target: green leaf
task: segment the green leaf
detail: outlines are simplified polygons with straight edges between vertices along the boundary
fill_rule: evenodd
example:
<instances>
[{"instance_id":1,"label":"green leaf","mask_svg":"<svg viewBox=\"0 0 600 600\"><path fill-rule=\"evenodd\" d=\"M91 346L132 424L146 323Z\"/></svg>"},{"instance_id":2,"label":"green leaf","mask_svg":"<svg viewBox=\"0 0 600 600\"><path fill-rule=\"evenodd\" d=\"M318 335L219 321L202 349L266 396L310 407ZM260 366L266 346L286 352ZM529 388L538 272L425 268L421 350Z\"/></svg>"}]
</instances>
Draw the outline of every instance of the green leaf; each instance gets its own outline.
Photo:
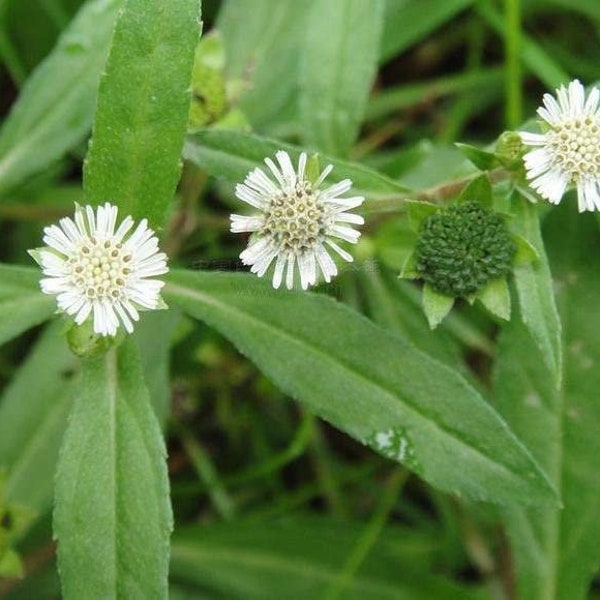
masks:
<instances>
[{"instance_id":1,"label":"green leaf","mask_svg":"<svg viewBox=\"0 0 600 600\"><path fill-rule=\"evenodd\" d=\"M301 50L300 83L300 115L304 140L310 146L334 155L347 156L358 135L368 98L376 72L384 12L384 0L374 0L366 3L362 0L314 0L308 11L304 46Z\"/></svg>"},{"instance_id":2,"label":"green leaf","mask_svg":"<svg viewBox=\"0 0 600 600\"><path fill-rule=\"evenodd\" d=\"M399 338L378 327L346 306L321 295L276 291L267 283L253 276L243 274L174 272L165 288L165 297L191 315L208 323L228 338L286 393L304 403L307 408L386 456L393 455L426 480L444 490L495 501L553 502L553 491L527 452L483 399L460 376ZM364 353L365 347L378 348L377 352ZM398 441L398 448L392 448L386 441Z\"/></svg>"},{"instance_id":3,"label":"green leaf","mask_svg":"<svg viewBox=\"0 0 600 600\"><path fill-rule=\"evenodd\" d=\"M473 4L475 0L387 0L387 8L385 16L385 26L382 39L381 62L385 62L394 56L403 52L413 44L422 39L444 23L451 20L456 14Z\"/></svg>"},{"instance_id":4,"label":"green leaf","mask_svg":"<svg viewBox=\"0 0 600 600\"><path fill-rule=\"evenodd\" d=\"M54 533L58 540L58 559L64 600L102 600L138 598L166 599L169 549L169 535L172 525L164 442L144 384L140 359L134 342L127 338L124 345L102 357L84 360L81 377L60 456L56 479Z\"/></svg>"},{"instance_id":5,"label":"green leaf","mask_svg":"<svg viewBox=\"0 0 600 600\"><path fill-rule=\"evenodd\" d=\"M521 235L513 235L512 238L516 245L515 264L518 266L538 261L540 257L535 247Z\"/></svg>"},{"instance_id":6,"label":"green leaf","mask_svg":"<svg viewBox=\"0 0 600 600\"><path fill-rule=\"evenodd\" d=\"M470 181L469 183L462 191L459 198L459 202L477 202L487 207L491 208L492 202L492 188L487 175L483 174Z\"/></svg>"},{"instance_id":7,"label":"green leaf","mask_svg":"<svg viewBox=\"0 0 600 600\"><path fill-rule=\"evenodd\" d=\"M595 262L589 259L600 252L597 228L593 215L579 215L572 203L551 209L544 231L557 283L557 298L563 325L565 344L564 384L560 392L553 386L553 373L549 370L537 345L525 329L514 321L502 336L499 347L499 361L494 379L498 407L538 459L561 493L564 507L561 511L547 507L534 511L514 508L505 515L508 529L515 550L519 597L529 600L587 600L590 582L600 563L600 481L597 475L598 457L600 453L598 390L600 386L600 339L597 334L600 323L600 282Z\"/></svg>"},{"instance_id":8,"label":"green leaf","mask_svg":"<svg viewBox=\"0 0 600 600\"><path fill-rule=\"evenodd\" d=\"M450 312L455 302L455 298L438 292L431 287L428 283L423 284L422 303L424 311L431 329L435 329Z\"/></svg>"},{"instance_id":9,"label":"green leaf","mask_svg":"<svg viewBox=\"0 0 600 600\"><path fill-rule=\"evenodd\" d=\"M438 330L434 332L430 328L424 315L419 300L415 301L410 292L418 293L418 288L407 283L400 281L385 269L365 269L358 272L361 287L365 292L365 303L373 320L380 325L390 331L394 331L409 341L422 351L453 368L460 370L463 365L461 354L457 344L447 332Z\"/></svg>"},{"instance_id":10,"label":"green leaf","mask_svg":"<svg viewBox=\"0 0 600 600\"><path fill-rule=\"evenodd\" d=\"M141 356L145 379L154 409L160 424L164 426L170 414L171 404L170 373L170 358L171 342L174 331L181 320L181 314L176 310L148 311L136 326L134 336L140 348Z\"/></svg>"},{"instance_id":11,"label":"green leaf","mask_svg":"<svg viewBox=\"0 0 600 600\"><path fill-rule=\"evenodd\" d=\"M413 249L405 260L400 271L399 278L410 279L420 279L420 273L418 272L417 265L416 253Z\"/></svg>"},{"instance_id":12,"label":"green leaf","mask_svg":"<svg viewBox=\"0 0 600 600\"><path fill-rule=\"evenodd\" d=\"M241 182L250 171L258 166L265 168L264 158L273 156L277 150L286 150L296 164L302 149L296 146L241 132L212 130L207 129L188 137L184 149L184 158L192 162L210 174L234 182ZM368 194L370 199L394 197L407 190L391 179L364 166L320 155L320 162L323 167L330 163L335 167L332 175L337 181L349 177L353 182L355 192Z\"/></svg>"},{"instance_id":13,"label":"green leaf","mask_svg":"<svg viewBox=\"0 0 600 600\"><path fill-rule=\"evenodd\" d=\"M488 170L498 165L498 158L492 153L484 151L472 145L461 143L455 143L455 145L475 167L483 171Z\"/></svg>"},{"instance_id":14,"label":"green leaf","mask_svg":"<svg viewBox=\"0 0 600 600\"><path fill-rule=\"evenodd\" d=\"M226 69L230 87L236 86L240 88L240 106L256 129L269 132L279 125L296 121L300 47L305 33L306 17L311 0L296 0L292 2L284 2L269 0L225 0L218 15L217 28L223 35L227 58Z\"/></svg>"},{"instance_id":15,"label":"green leaf","mask_svg":"<svg viewBox=\"0 0 600 600\"><path fill-rule=\"evenodd\" d=\"M510 292L506 278L498 278L489 282L477 295L477 299L494 315L504 320L509 320L511 312L511 301Z\"/></svg>"},{"instance_id":16,"label":"green leaf","mask_svg":"<svg viewBox=\"0 0 600 600\"><path fill-rule=\"evenodd\" d=\"M515 216L513 226L517 233L526 239L535 250L539 258L534 262L517 264L514 271L515 281L519 299L521 317L538 345L558 387L562 376L562 356L561 325L555 302L553 281L540 232L536 207L519 195L514 195L513 200L513 212Z\"/></svg>"},{"instance_id":17,"label":"green leaf","mask_svg":"<svg viewBox=\"0 0 600 600\"><path fill-rule=\"evenodd\" d=\"M405 202L411 227L415 232L419 231L423 222L432 215L440 211L440 207L434 204L424 201L416 201L408 200Z\"/></svg>"},{"instance_id":18,"label":"green leaf","mask_svg":"<svg viewBox=\"0 0 600 600\"><path fill-rule=\"evenodd\" d=\"M56 309L56 302L54 298L44 294L40 291L39 284L41 273L38 269L33 269L0 264L0 344L4 343L17 336L28 329L48 319Z\"/></svg>"},{"instance_id":19,"label":"green leaf","mask_svg":"<svg viewBox=\"0 0 600 600\"><path fill-rule=\"evenodd\" d=\"M131 214L135 219L147 218L154 229L162 225L180 175L180 155L188 120L190 101L189 91L195 50L199 38L200 0L127 0L118 19L105 74L101 79L93 135L84 170L84 186L87 202L96 205L109 201L117 205L124 214Z\"/></svg>"},{"instance_id":20,"label":"green leaf","mask_svg":"<svg viewBox=\"0 0 600 600\"><path fill-rule=\"evenodd\" d=\"M39 513L43 513L50 508L52 502L54 474L60 446L72 400L72 380L75 375L78 361L68 348L64 336L59 335L64 324L59 321L49 325L43 333L31 352L6 389L0 401L0 470L6 473L4 491L7 502L25 506Z\"/></svg>"},{"instance_id":21,"label":"green leaf","mask_svg":"<svg viewBox=\"0 0 600 600\"><path fill-rule=\"evenodd\" d=\"M40 65L28 80L0 132L0 195L4 195L15 186L23 182L30 176L43 170L83 140L90 128L96 101L98 80L105 62L116 16L121 0L93 0L86 3L60 39L55 49Z\"/></svg>"},{"instance_id":22,"label":"green leaf","mask_svg":"<svg viewBox=\"0 0 600 600\"><path fill-rule=\"evenodd\" d=\"M195 585L232 600L303 600L320 597L335 583L353 546L357 543L362 530L359 524L351 522L338 523L330 519L297 518L279 522L239 522L223 525L187 528L175 536L173 545L171 570L174 581ZM344 589L343 597L348 600L480 600L487 598L482 590L457 584L427 571L428 553L439 546L439 540L421 534L421 540L409 529L388 525L349 586Z\"/></svg>"}]
</instances>

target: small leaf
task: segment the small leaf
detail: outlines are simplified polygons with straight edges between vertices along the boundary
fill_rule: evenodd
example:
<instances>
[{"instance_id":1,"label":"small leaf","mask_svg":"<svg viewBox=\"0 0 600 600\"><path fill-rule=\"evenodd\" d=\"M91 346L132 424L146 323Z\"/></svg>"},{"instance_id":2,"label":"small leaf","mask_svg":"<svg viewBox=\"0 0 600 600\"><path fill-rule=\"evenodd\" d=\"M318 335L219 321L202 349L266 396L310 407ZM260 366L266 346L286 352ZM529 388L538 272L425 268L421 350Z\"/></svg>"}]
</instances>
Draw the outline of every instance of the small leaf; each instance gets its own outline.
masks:
<instances>
[{"instance_id":1,"label":"small leaf","mask_svg":"<svg viewBox=\"0 0 600 600\"><path fill-rule=\"evenodd\" d=\"M110 350L104 357L90 358L82 361L82 374L61 452L56 478L54 533L58 540L58 560L64 600L116 600L132 598L166 599L169 546L169 535L172 525L164 442L144 384L141 365L136 346L130 338L120 348Z\"/></svg>"},{"instance_id":2,"label":"small leaf","mask_svg":"<svg viewBox=\"0 0 600 600\"><path fill-rule=\"evenodd\" d=\"M509 320L511 313L511 302L510 291L507 283L506 278L498 278L489 282L477 295L477 299L494 315L504 320Z\"/></svg>"},{"instance_id":3,"label":"small leaf","mask_svg":"<svg viewBox=\"0 0 600 600\"><path fill-rule=\"evenodd\" d=\"M492 153L480 149L472 145L461 143L455 143L455 145L465 156L472 164L482 171L490 170L499 164L497 157Z\"/></svg>"},{"instance_id":4,"label":"small leaf","mask_svg":"<svg viewBox=\"0 0 600 600\"><path fill-rule=\"evenodd\" d=\"M423 291L422 298L423 308L431 329L435 329L449 313L453 306L455 301L453 297L438 293L426 282L423 287Z\"/></svg>"},{"instance_id":5,"label":"small leaf","mask_svg":"<svg viewBox=\"0 0 600 600\"><path fill-rule=\"evenodd\" d=\"M414 251L409 254L402 267L399 277L406 279L417 279L421 276L417 269L416 253Z\"/></svg>"},{"instance_id":6,"label":"small leaf","mask_svg":"<svg viewBox=\"0 0 600 600\"><path fill-rule=\"evenodd\" d=\"M462 191L458 200L460 202L477 202L488 208L492 208L492 190L490 182L487 175L483 174L471 181Z\"/></svg>"},{"instance_id":7,"label":"small leaf","mask_svg":"<svg viewBox=\"0 0 600 600\"><path fill-rule=\"evenodd\" d=\"M407 210L411 227L415 232L419 232L423 222L432 215L440 211L440 207L434 204L424 201L417 201L407 200L405 203Z\"/></svg>"},{"instance_id":8,"label":"small leaf","mask_svg":"<svg viewBox=\"0 0 600 600\"><path fill-rule=\"evenodd\" d=\"M118 18L105 74L101 80L93 135L84 169L84 188L87 202L95 206L108 201L118 206L124 215L130 214L136 219L147 218L153 228L161 227L180 175L180 154L187 125L190 102L190 83L195 50L199 39L199 0L127 0Z\"/></svg>"},{"instance_id":9,"label":"small leaf","mask_svg":"<svg viewBox=\"0 0 600 600\"><path fill-rule=\"evenodd\" d=\"M530 263L534 263L540 260L540 255L534 246L525 238L521 235L515 234L512 236L516 247L516 252L514 261L516 266L521 266Z\"/></svg>"}]
</instances>

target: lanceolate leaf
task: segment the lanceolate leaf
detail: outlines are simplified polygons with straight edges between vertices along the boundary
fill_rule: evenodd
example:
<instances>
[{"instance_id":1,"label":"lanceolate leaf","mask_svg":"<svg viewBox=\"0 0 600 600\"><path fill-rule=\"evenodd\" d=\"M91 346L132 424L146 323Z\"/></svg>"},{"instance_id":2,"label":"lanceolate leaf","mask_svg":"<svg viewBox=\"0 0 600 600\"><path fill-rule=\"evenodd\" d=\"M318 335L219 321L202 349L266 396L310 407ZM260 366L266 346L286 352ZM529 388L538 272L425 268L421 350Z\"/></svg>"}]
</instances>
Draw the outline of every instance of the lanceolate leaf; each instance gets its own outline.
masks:
<instances>
[{"instance_id":1,"label":"lanceolate leaf","mask_svg":"<svg viewBox=\"0 0 600 600\"><path fill-rule=\"evenodd\" d=\"M54 531L58 541L58 558L65 600L127 600L131 598L166 599L169 549L169 535L172 525L164 442L143 381L141 365L136 346L129 338L119 350L112 349L106 356L84 360L81 380L76 392L75 402L61 452L56 481L56 503L54 517Z\"/></svg>"},{"instance_id":2,"label":"lanceolate leaf","mask_svg":"<svg viewBox=\"0 0 600 600\"><path fill-rule=\"evenodd\" d=\"M553 491L527 452L487 403L457 374L341 304L321 295L275 292L266 282L241 274L176 272L164 290L168 300L195 317L204 320L230 339L287 393L303 402L307 407L349 434L389 457L401 461L434 485L460 494L494 501L553 502Z\"/></svg>"},{"instance_id":3,"label":"lanceolate leaf","mask_svg":"<svg viewBox=\"0 0 600 600\"><path fill-rule=\"evenodd\" d=\"M189 92L194 53L199 38L200 0L126 0L118 19L106 71L101 81L94 130L84 174L84 186L88 203L99 204L108 201L119 206L125 214L130 214L137 218L147 217L154 228L162 224L179 178L181 149L186 128L190 101Z\"/></svg>"},{"instance_id":4,"label":"lanceolate leaf","mask_svg":"<svg viewBox=\"0 0 600 600\"><path fill-rule=\"evenodd\" d=\"M578 215L572 204L554 210L548 218L547 239L552 268L558 283L557 294L566 348L563 387L559 392L554 386L552 375L535 343L524 327L513 322L501 338L495 381L496 397L499 409L538 459L561 493L564 507L561 511L548 507L538 510L512 509L506 513L507 526L515 550L519 597L531 600L585 600L593 573L600 564L600 549L597 542L600 535L600 481L597 475L600 446L597 424L600 419L598 392L600 388L600 339L597 334L600 323L600 307L596 299L600 293L597 265L589 258L600 254L597 227L592 216Z\"/></svg>"},{"instance_id":5,"label":"lanceolate leaf","mask_svg":"<svg viewBox=\"0 0 600 600\"><path fill-rule=\"evenodd\" d=\"M234 131L204 130L187 138L184 150L184 157L214 176L223 178L233 182L241 182L250 170L258 166L266 168L263 161L265 157L272 157L277 150L283 149L289 153L296 164L302 148L253 135ZM370 199L392 197L407 190L391 179L359 164L355 164L325 156L320 156L320 162L323 167L330 162L334 167L333 177L338 180L349 178L353 181L354 189L362 193L368 194Z\"/></svg>"},{"instance_id":6,"label":"lanceolate leaf","mask_svg":"<svg viewBox=\"0 0 600 600\"><path fill-rule=\"evenodd\" d=\"M360 0L314 0L309 8L304 43L301 52L300 114L303 125L304 137L309 146L335 155L346 156L358 135L367 100L376 72L383 21L384 0L374 0L367 2Z\"/></svg>"},{"instance_id":7,"label":"lanceolate leaf","mask_svg":"<svg viewBox=\"0 0 600 600\"><path fill-rule=\"evenodd\" d=\"M98 80L105 61L113 31L114 23L121 0L89 0L60 39L55 49L29 78L0 133L0 195L4 193L30 176L44 169L52 162L62 157L64 153L82 140L91 126L96 99Z\"/></svg>"},{"instance_id":8,"label":"lanceolate leaf","mask_svg":"<svg viewBox=\"0 0 600 600\"><path fill-rule=\"evenodd\" d=\"M56 308L56 299L41 293L39 283L41 275L38 269L31 269L0 264L0 344L4 343L28 329L40 323L49 318Z\"/></svg>"},{"instance_id":9,"label":"lanceolate leaf","mask_svg":"<svg viewBox=\"0 0 600 600\"><path fill-rule=\"evenodd\" d=\"M559 386L562 370L562 356L561 325L554 298L554 290L552 278L540 232L539 222L536 207L521 196L515 196L513 209L515 214L514 225L520 235L532 245L538 256L537 260L516 265L514 273L522 319L539 348L554 380Z\"/></svg>"}]
</instances>

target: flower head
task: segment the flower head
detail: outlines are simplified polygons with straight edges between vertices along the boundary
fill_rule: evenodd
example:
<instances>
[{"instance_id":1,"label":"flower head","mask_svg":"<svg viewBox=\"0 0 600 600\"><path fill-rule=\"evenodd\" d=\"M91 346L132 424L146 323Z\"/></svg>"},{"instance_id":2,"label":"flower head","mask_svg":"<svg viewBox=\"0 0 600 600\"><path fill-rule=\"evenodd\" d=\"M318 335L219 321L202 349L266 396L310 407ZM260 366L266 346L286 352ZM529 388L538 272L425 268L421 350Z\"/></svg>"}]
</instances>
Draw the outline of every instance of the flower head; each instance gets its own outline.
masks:
<instances>
[{"instance_id":1,"label":"flower head","mask_svg":"<svg viewBox=\"0 0 600 600\"><path fill-rule=\"evenodd\" d=\"M561 86L557 91L557 99L546 93L543 98L544 106L538 109L538 113L549 129L543 134L520 132L524 145L536 147L524 156L527 178L534 189L544 198L555 204L559 203L568 186L573 185L577 188L579 212L600 209L600 111L599 107L600 91L593 87L587 98L583 86L578 80L573 80L567 87Z\"/></svg>"},{"instance_id":2,"label":"flower head","mask_svg":"<svg viewBox=\"0 0 600 600\"><path fill-rule=\"evenodd\" d=\"M361 205L364 197L341 198L351 189L352 182L348 179L320 190L321 185L333 168L328 165L314 182L306 177L307 154L301 153L296 171L287 152L279 150L276 154L278 166L269 158L264 159L272 178L259 167L250 172L243 183L236 186L236 194L239 199L260 210L261 214L251 216L231 215L231 232L252 232L248 247L239 255L245 265L251 265L251 271L262 277L274 261L273 286L279 288L286 270L286 283L288 290L293 287L295 269L297 264L302 288L306 289L317 282L319 270L327 283L337 274L337 268L327 249L329 247L345 260L350 262L354 259L333 240L337 238L355 244L361 234L350 226L363 224L363 218L348 211Z\"/></svg>"},{"instance_id":3,"label":"flower head","mask_svg":"<svg viewBox=\"0 0 600 600\"><path fill-rule=\"evenodd\" d=\"M422 224L416 248L416 269L419 277L423 278L436 292L454 297L466 297L479 291L490 281L506 276L511 270L516 248L502 217L474 201L469 201L447 207L429 216Z\"/></svg>"},{"instance_id":4,"label":"flower head","mask_svg":"<svg viewBox=\"0 0 600 600\"><path fill-rule=\"evenodd\" d=\"M156 309L161 305L160 291L165 282L148 278L167 273L166 255L158 250L158 241L144 218L131 234L135 221L128 215L116 229L118 208L107 203L94 209L90 206L76 206L74 218L61 218L59 224L45 227L43 241L48 245L31 253L42 268L45 277L40 282L42 292L56 296L59 309L74 317L76 323L81 324L93 314L93 332L102 335L115 335L121 323L130 334L133 330L133 322L139 319L138 309Z\"/></svg>"}]
</instances>

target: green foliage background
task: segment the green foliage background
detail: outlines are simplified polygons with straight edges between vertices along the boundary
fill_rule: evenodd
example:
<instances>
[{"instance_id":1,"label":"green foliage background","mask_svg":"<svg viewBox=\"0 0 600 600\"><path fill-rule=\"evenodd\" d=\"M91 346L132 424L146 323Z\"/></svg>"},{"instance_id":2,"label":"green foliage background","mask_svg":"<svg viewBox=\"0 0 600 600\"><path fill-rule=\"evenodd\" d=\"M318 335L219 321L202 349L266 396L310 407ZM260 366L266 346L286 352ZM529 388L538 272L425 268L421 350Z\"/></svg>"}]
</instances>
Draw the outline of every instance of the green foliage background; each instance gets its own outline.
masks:
<instances>
[{"instance_id":1,"label":"green foliage background","mask_svg":"<svg viewBox=\"0 0 600 600\"><path fill-rule=\"evenodd\" d=\"M490 154L454 146L459 141L492 151L497 136L531 119L543 93L577 76L588 85L600 79L600 6L593 0L203 0L204 46L197 47L201 27L199 0L5 0L0 7L0 386L0 599L224 599L577 600L599 598L600 518L598 363L600 352L596 323L600 323L599 232L595 215L579 215L571 193L558 208L530 204ZM38 290L39 272L25 252L40 245L40 229L82 204L117 203L122 213L150 219L172 261L164 295L170 311L145 314L131 339L103 355L77 359L66 346L66 321L53 317L55 302ZM309 293L275 292L268 283L243 272L237 258L243 242L228 233L228 213L240 210L232 187L277 149L287 149L294 161L302 150L315 151L366 198L364 232L353 262L336 280ZM422 309L419 285L397 277L410 254L420 202L443 204L457 197L479 172L473 163L492 170L490 204L509 216L510 228L529 252L499 294L471 304L460 301L432 332ZM450 307L426 292L424 301L441 318Z\"/></svg>"}]
</instances>

